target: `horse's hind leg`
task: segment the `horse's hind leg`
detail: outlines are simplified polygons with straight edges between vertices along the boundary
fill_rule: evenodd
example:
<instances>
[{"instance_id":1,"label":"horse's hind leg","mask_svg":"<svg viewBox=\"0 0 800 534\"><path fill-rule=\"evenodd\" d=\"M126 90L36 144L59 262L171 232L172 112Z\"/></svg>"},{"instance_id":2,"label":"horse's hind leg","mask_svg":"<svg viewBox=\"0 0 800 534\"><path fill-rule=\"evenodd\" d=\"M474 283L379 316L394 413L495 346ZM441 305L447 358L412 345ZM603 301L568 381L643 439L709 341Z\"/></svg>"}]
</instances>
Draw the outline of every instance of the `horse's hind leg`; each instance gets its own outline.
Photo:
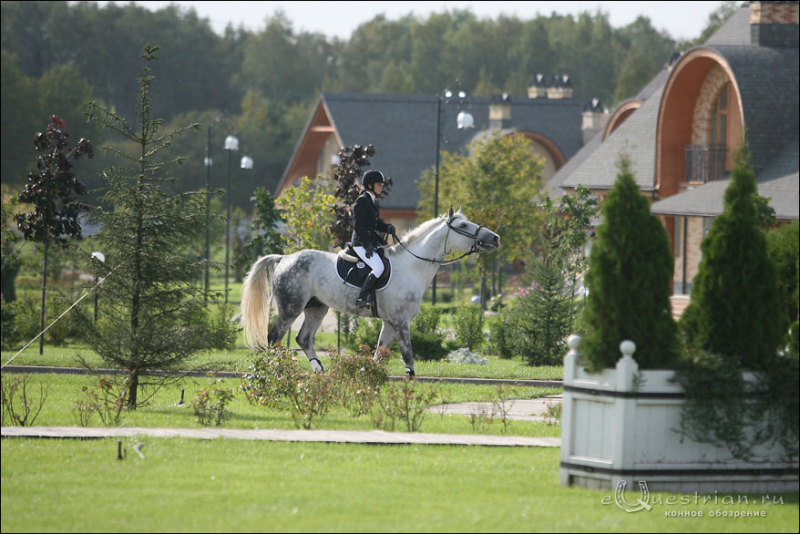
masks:
<instances>
[{"instance_id":1,"label":"horse's hind leg","mask_svg":"<svg viewBox=\"0 0 800 534\"><path fill-rule=\"evenodd\" d=\"M279 313L278 316L270 330L268 336L268 341L270 345L272 345L280 342L284 337L293 323L297 316L292 317L288 317Z\"/></svg>"},{"instance_id":2,"label":"horse's hind leg","mask_svg":"<svg viewBox=\"0 0 800 534\"><path fill-rule=\"evenodd\" d=\"M306 306L304 313L304 320L300 330L296 337L296 341L308 358L314 372L320 372L324 369L316 354L314 347L315 335L323 320L328 311L328 307L317 300L312 298Z\"/></svg>"}]
</instances>

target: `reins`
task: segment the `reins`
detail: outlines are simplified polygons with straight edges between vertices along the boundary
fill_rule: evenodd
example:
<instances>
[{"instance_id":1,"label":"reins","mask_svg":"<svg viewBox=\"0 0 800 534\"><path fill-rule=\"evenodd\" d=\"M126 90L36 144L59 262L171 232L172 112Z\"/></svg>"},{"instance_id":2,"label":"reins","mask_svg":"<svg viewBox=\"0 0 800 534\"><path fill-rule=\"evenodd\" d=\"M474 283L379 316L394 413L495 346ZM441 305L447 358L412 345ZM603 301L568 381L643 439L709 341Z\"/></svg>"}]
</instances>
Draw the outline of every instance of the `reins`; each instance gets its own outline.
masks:
<instances>
[{"instance_id":1,"label":"reins","mask_svg":"<svg viewBox=\"0 0 800 534\"><path fill-rule=\"evenodd\" d=\"M477 246L478 236L482 226L478 226L474 235L465 232L456 228L453 228L448 221L447 225L448 229L448 233L445 239L444 253L447 254L447 236L449 236L449 231L451 230L464 236L473 238L475 240L470 250L458 257L452 260L441 260L425 258L418 255L411 250L397 237L396 233L391 234L395 241L399 244L414 257L420 260L443 265L449 265L457 262L469 255L478 252Z\"/></svg>"}]
</instances>

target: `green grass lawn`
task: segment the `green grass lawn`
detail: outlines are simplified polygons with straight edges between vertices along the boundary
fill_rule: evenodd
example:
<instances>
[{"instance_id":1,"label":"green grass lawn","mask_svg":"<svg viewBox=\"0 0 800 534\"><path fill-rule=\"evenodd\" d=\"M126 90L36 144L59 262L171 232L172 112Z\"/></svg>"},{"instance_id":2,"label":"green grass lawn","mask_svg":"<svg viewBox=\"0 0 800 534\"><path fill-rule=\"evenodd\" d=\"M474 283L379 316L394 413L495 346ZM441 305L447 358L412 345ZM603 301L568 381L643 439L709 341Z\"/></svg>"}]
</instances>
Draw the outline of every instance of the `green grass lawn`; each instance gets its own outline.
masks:
<instances>
[{"instance_id":1,"label":"green grass lawn","mask_svg":"<svg viewBox=\"0 0 800 534\"><path fill-rule=\"evenodd\" d=\"M798 494L770 496L769 504L725 505L713 501L674 506L654 503L651 510L627 514L613 504L613 492L559 486L558 476L559 450L554 448L500 448L469 446L390 446L176 439L142 438L144 460L132 449L137 439L124 439L125 460L117 460L117 439L67 440L4 439L2 447L2 532L225 532L248 531L281 532L661 532L796 532L798 523ZM754 511L767 514L756 518L710 517L711 512ZM651 493L651 503L675 502L681 496ZM704 517L667 517L672 510L703 513Z\"/></svg>"},{"instance_id":2,"label":"green grass lawn","mask_svg":"<svg viewBox=\"0 0 800 534\"><path fill-rule=\"evenodd\" d=\"M140 399L150 398L146 405L135 410L123 412L122 427L180 427L201 428L189 406L200 390L216 383L216 378L184 378L165 384L160 388L148 387L140 390ZM93 389L98 379L87 375L62 375L44 373L28 375L30 380L27 386L28 400L38 401L42 390L47 395L41 412L33 424L40 426L69 426L81 424L76 407L77 401L87 399L81 388ZM507 434L530 436L560 436L560 429L558 425L526 421L508 421L505 426L500 419L474 426L468 416L438 414L435 410L426 415L420 431L435 433L462 434L482 433L487 434ZM217 387L233 390L234 398L226 407L230 413L223 423L223 428L252 429L292 429L297 428L286 410L252 405L239 389L242 379L222 379ZM418 383L414 387L427 391L431 389L439 393L436 404L462 402L490 402L498 398L497 387L449 384ZM369 415L355 417L346 409L334 406L322 420L318 428L341 430L371 430L376 429ZM561 391L554 388L517 387L505 389L504 399L534 399ZM104 426L98 415L89 422L90 426ZM183 389L184 406L175 406L181 397ZM396 432L406 428L398 424ZM5 418L3 424L10 424Z\"/></svg>"},{"instance_id":3,"label":"green grass lawn","mask_svg":"<svg viewBox=\"0 0 800 534\"><path fill-rule=\"evenodd\" d=\"M452 363L444 360L439 362L418 360L414 363L417 376L521 379L560 380L563 375L563 368L559 366L546 366L532 367L517 358L510 360L488 355L486 365ZM79 357L83 358L93 367L109 367L95 353L82 344L75 344L59 347L45 345L43 355L38 354L38 344L34 343L12 361L12 365L28 365L69 367L80 366ZM186 362L182 368L187 369L197 368L230 371L245 370L254 356L250 350L243 348L240 341L237 349L226 351L212 351L199 353ZM318 333L316 345L320 351L336 347L336 333ZM406 367L397 351L387 367L391 375L403 375ZM0 358L4 364L17 353L17 350L3 350L0 354ZM327 365L331 356L322 356L323 365ZM298 358L305 359L303 354L299 353Z\"/></svg>"}]
</instances>

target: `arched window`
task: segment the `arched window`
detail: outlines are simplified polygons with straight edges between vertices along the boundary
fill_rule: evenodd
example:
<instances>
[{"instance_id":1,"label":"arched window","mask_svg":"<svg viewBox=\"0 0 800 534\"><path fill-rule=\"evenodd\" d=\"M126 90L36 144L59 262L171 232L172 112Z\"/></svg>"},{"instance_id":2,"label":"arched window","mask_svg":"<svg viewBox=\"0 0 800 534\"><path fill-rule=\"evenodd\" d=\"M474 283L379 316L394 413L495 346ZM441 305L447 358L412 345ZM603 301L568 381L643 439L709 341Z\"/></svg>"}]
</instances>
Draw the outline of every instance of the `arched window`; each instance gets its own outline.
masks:
<instances>
[{"instance_id":1,"label":"arched window","mask_svg":"<svg viewBox=\"0 0 800 534\"><path fill-rule=\"evenodd\" d=\"M722 88L717 97L714 105L711 128L710 151L710 179L717 179L722 177L725 171L727 155L727 146L728 110L729 112L728 99L729 90L730 83L726 83Z\"/></svg>"}]
</instances>

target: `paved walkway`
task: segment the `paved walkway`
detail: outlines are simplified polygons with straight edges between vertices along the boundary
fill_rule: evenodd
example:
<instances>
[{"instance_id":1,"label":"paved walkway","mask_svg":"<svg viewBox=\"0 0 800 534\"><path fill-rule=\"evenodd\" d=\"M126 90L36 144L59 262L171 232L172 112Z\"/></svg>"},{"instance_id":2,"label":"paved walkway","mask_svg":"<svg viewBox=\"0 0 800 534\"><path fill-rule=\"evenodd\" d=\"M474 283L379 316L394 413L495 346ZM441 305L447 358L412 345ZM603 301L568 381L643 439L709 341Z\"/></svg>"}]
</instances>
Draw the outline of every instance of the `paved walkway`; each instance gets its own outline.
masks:
<instances>
[{"instance_id":1,"label":"paved walkway","mask_svg":"<svg viewBox=\"0 0 800 534\"><path fill-rule=\"evenodd\" d=\"M132 437L139 436L162 437L179 437L199 439L210 439L223 438L253 440L301 442L323 442L373 444L473 445L484 446L530 447L560 447L561 439L556 437L539 437L457 434L410 433L400 432L329 430L246 430L215 428L161 428L133 427L111 428L55 426L51 427L37 426L27 427L6 426L2 428L2 438L18 437L35 438L88 439ZM560 402L560 395L536 400L519 400L506 403L506 415L507 419L530 420L544 420L548 405ZM432 412L450 414L492 414L493 403L463 403L431 407ZM494 412L494 417L500 416Z\"/></svg>"},{"instance_id":2,"label":"paved walkway","mask_svg":"<svg viewBox=\"0 0 800 534\"><path fill-rule=\"evenodd\" d=\"M517 436L439 434L372 431L316 430L246 430L207 428L152 428L140 427L118 428L70 427L35 427L2 427L2 437L95 439L143 436L168 438L175 437L202 439L228 438L233 439L299 442L324 442L370 444L389 444L466 445L524 447L560 447L560 438L548 437L541 438Z\"/></svg>"},{"instance_id":3,"label":"paved walkway","mask_svg":"<svg viewBox=\"0 0 800 534\"><path fill-rule=\"evenodd\" d=\"M495 420L502 417L501 411L505 411L506 418L512 420L552 422L553 418L549 412L561 403L563 395L553 395L531 400L510 400L501 405L500 403L473 402L432 406L429 411L441 414L454 414L484 416L492 416Z\"/></svg>"}]
</instances>

